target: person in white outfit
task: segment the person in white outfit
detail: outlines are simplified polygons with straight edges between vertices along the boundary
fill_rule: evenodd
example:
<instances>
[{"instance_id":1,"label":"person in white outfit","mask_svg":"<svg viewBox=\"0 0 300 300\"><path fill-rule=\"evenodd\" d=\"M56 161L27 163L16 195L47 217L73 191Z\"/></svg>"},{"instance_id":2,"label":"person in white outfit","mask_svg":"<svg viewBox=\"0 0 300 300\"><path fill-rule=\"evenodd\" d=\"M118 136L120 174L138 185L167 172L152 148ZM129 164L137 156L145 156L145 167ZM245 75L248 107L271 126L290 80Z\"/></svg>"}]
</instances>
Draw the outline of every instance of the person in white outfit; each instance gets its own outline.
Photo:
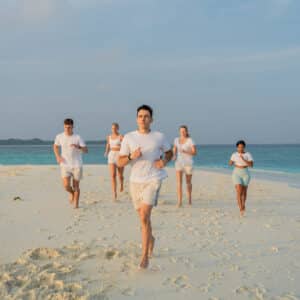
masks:
<instances>
[{"instance_id":1,"label":"person in white outfit","mask_svg":"<svg viewBox=\"0 0 300 300\"><path fill-rule=\"evenodd\" d=\"M87 153L88 149L85 143L81 137L77 134L73 134L73 129L74 123L72 119L64 119L64 132L56 136L54 144L53 149L57 162L60 166L61 172L61 176L63 181L63 185L65 189L69 194L69 199L70 203L74 205L74 208L78 208L79 205L80 189L79 185L82 178L82 153Z\"/></svg>"},{"instance_id":2,"label":"person in white outfit","mask_svg":"<svg viewBox=\"0 0 300 300\"><path fill-rule=\"evenodd\" d=\"M186 182L186 187L189 206L192 204L192 182L193 162L193 158L197 153L196 145L193 140L190 136L188 130L188 126L182 125L179 129L179 137L175 138L174 142L173 151L174 157L173 155L173 160L175 160L175 165L177 185L177 194L178 202L177 206L182 208L182 180L183 174L185 174Z\"/></svg>"},{"instance_id":3,"label":"person in white outfit","mask_svg":"<svg viewBox=\"0 0 300 300\"><path fill-rule=\"evenodd\" d=\"M124 172L124 168L122 167L118 167L117 164L119 156L119 152L121 147L121 143L123 139L123 137L119 132L119 124L117 123L113 123L111 129L111 135L107 136L107 140L105 154L108 158L108 164L111 178L112 192L114 201L118 200L117 199L117 172L119 177L120 185L120 192L122 192L124 188L124 178L123 174Z\"/></svg>"},{"instance_id":4,"label":"person in white outfit","mask_svg":"<svg viewBox=\"0 0 300 300\"><path fill-rule=\"evenodd\" d=\"M148 267L149 263L149 259L152 255L155 239L152 233L151 218L152 208L157 205L159 193L163 179L167 178L167 174L164 168L171 159L173 154L171 146L168 142L163 134L157 131L151 131L150 126L153 120L152 115L153 112L151 107L147 105L142 105L137 110L137 122L138 130L129 133L125 135L121 145L120 154L118 165L123 167L130 163L131 164L130 187L130 192L133 204L139 215L142 229L142 258L139 266L144 269Z\"/></svg>"}]
</instances>

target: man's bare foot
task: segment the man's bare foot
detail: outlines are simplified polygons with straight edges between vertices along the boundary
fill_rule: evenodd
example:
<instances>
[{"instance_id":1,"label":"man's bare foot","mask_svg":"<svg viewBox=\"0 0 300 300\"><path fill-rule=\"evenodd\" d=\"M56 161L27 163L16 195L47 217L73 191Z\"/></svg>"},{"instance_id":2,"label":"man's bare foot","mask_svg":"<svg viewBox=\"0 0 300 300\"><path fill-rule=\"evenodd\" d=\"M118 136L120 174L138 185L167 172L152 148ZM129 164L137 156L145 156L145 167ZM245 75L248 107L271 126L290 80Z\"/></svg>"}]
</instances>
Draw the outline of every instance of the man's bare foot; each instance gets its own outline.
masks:
<instances>
[{"instance_id":1,"label":"man's bare foot","mask_svg":"<svg viewBox=\"0 0 300 300\"><path fill-rule=\"evenodd\" d=\"M245 210L241 210L240 212L240 216L243 217L245 213Z\"/></svg>"},{"instance_id":2,"label":"man's bare foot","mask_svg":"<svg viewBox=\"0 0 300 300\"><path fill-rule=\"evenodd\" d=\"M190 201L187 203L191 206L192 205L192 201Z\"/></svg>"},{"instance_id":3,"label":"man's bare foot","mask_svg":"<svg viewBox=\"0 0 300 300\"><path fill-rule=\"evenodd\" d=\"M177 204L177 208L181 208L182 206L182 202L178 202Z\"/></svg>"},{"instance_id":4,"label":"man's bare foot","mask_svg":"<svg viewBox=\"0 0 300 300\"><path fill-rule=\"evenodd\" d=\"M153 252L155 244L155 239L153 236L149 243L149 251L148 249L149 256L148 254L149 258L152 258L153 254Z\"/></svg>"},{"instance_id":5,"label":"man's bare foot","mask_svg":"<svg viewBox=\"0 0 300 300\"><path fill-rule=\"evenodd\" d=\"M72 204L73 204L74 198L74 192L72 193L68 193L70 194L69 197L69 203Z\"/></svg>"},{"instance_id":6,"label":"man's bare foot","mask_svg":"<svg viewBox=\"0 0 300 300\"><path fill-rule=\"evenodd\" d=\"M139 264L139 268L143 269L147 269L149 265L149 260L147 256L144 256L141 261L140 266Z\"/></svg>"},{"instance_id":7,"label":"man's bare foot","mask_svg":"<svg viewBox=\"0 0 300 300\"><path fill-rule=\"evenodd\" d=\"M120 192L123 192L124 191L124 187L122 183L120 186Z\"/></svg>"}]
</instances>

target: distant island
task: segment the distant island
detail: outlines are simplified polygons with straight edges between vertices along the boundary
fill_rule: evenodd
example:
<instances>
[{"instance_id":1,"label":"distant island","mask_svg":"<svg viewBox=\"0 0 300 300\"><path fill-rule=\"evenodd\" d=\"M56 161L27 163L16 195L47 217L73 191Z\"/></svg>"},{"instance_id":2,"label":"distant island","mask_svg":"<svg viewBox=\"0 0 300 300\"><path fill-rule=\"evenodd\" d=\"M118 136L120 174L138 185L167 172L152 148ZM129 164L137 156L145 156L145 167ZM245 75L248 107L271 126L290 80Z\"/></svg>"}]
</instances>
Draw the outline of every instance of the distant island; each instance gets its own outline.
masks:
<instances>
[{"instance_id":1,"label":"distant island","mask_svg":"<svg viewBox=\"0 0 300 300\"><path fill-rule=\"evenodd\" d=\"M52 145L53 143L53 141L47 140L43 140L38 138L28 139L21 139L9 138L11 139L6 139L0 140L0 145ZM93 141L86 141L87 144L92 145L102 145L106 143L106 141L105 140L95 141L91 140Z\"/></svg>"}]
</instances>

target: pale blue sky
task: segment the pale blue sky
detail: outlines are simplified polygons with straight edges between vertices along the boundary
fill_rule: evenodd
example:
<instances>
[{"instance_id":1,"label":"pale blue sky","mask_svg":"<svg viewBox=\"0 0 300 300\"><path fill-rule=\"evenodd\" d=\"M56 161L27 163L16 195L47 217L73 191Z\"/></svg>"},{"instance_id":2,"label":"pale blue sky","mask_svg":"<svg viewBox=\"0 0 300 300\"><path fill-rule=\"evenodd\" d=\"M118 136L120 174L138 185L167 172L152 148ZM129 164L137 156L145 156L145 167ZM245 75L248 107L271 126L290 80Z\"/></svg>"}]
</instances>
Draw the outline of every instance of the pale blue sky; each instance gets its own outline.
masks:
<instances>
[{"instance_id":1,"label":"pale blue sky","mask_svg":"<svg viewBox=\"0 0 300 300\"><path fill-rule=\"evenodd\" d=\"M38 137L50 140L62 127L62 120L69 116L74 118L79 132L85 139L103 139L110 129L111 122L119 121L123 133L135 128L135 112L137 105L145 103L152 105L155 111L155 128L165 132L171 141L177 133L179 124L187 124L195 140L199 143L232 143L243 137L250 143L277 143L300 142L300 83L300 0L130 0L0 0L0 101L1 107L0 138L27 138Z\"/></svg>"}]
</instances>

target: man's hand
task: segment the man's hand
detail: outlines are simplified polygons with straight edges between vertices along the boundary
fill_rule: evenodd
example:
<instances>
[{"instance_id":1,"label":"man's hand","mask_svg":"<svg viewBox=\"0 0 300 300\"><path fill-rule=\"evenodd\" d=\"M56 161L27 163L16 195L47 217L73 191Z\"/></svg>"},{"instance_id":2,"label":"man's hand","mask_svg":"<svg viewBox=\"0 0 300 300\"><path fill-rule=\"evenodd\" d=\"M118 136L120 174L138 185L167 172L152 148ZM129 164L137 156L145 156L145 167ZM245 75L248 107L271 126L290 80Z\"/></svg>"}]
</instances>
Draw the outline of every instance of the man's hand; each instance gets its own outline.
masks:
<instances>
[{"instance_id":1,"label":"man's hand","mask_svg":"<svg viewBox=\"0 0 300 300\"><path fill-rule=\"evenodd\" d=\"M142 156L141 148L140 147L138 148L133 152L130 154L131 161L132 160L134 160Z\"/></svg>"},{"instance_id":2,"label":"man's hand","mask_svg":"<svg viewBox=\"0 0 300 300\"><path fill-rule=\"evenodd\" d=\"M154 165L157 169L161 169L165 167L165 163L164 160L160 159L158 161L157 159L154 163Z\"/></svg>"},{"instance_id":3,"label":"man's hand","mask_svg":"<svg viewBox=\"0 0 300 300\"><path fill-rule=\"evenodd\" d=\"M71 144L70 146L76 149L80 150L81 149L80 145L76 144Z\"/></svg>"},{"instance_id":4,"label":"man's hand","mask_svg":"<svg viewBox=\"0 0 300 300\"><path fill-rule=\"evenodd\" d=\"M60 156L57 156L56 159L58 164L60 164L64 162L64 158Z\"/></svg>"}]
</instances>

